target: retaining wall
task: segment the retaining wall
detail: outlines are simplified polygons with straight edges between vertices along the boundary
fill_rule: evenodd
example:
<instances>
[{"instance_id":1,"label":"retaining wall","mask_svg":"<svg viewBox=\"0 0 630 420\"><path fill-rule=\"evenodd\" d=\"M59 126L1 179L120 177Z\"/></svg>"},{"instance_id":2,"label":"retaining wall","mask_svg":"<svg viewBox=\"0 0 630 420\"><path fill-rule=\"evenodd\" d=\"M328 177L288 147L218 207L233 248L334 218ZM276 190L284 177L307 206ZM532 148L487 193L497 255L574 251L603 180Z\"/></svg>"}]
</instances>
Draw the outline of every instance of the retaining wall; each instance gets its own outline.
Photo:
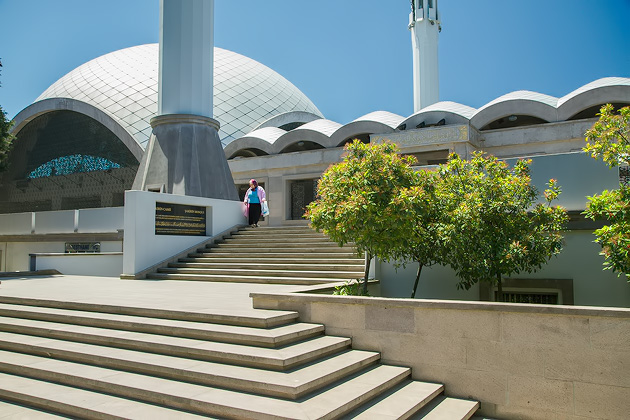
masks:
<instances>
[{"instance_id":1,"label":"retaining wall","mask_svg":"<svg viewBox=\"0 0 630 420\"><path fill-rule=\"evenodd\" d=\"M527 419L627 419L630 411L630 309L454 301L369 298L300 294L258 294L252 295L255 309L298 310L302 322L324 323L328 335L352 337L354 348L381 352L383 363L412 367L413 379L443 383L447 395L481 401L481 414L492 417Z\"/></svg>"}]
</instances>

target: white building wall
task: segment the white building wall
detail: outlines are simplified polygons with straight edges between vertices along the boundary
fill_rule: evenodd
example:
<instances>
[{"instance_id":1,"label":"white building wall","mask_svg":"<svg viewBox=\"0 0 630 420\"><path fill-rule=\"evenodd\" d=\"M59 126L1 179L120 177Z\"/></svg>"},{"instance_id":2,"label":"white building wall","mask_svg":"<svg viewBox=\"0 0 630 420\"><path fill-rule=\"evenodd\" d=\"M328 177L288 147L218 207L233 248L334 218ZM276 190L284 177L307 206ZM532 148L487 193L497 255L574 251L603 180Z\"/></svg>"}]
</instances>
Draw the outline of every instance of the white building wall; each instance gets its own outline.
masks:
<instances>
[{"instance_id":1,"label":"white building wall","mask_svg":"<svg viewBox=\"0 0 630 420\"><path fill-rule=\"evenodd\" d=\"M44 255L37 255L36 270L54 269L65 275L76 275L106 277L119 277L122 272L123 256L121 252L115 253L105 253L86 254L66 254Z\"/></svg>"},{"instance_id":2,"label":"white building wall","mask_svg":"<svg viewBox=\"0 0 630 420\"><path fill-rule=\"evenodd\" d=\"M0 243L0 249L2 256L0 266L0 271L6 271L10 272L19 271L28 271L30 268L30 254L53 253L65 254L65 242L85 242L81 240L74 241L28 242L6 242ZM122 252L122 240L118 241L100 241L101 248L101 252L105 253L114 252ZM40 265L38 256L37 261L37 269L42 269L43 265ZM90 270L84 270L83 273L90 273ZM121 275L122 271L119 271L117 275ZM57 268L47 266L45 268ZM65 274L61 269L57 269L61 272ZM87 274L90 275L98 275L96 274Z\"/></svg>"},{"instance_id":3,"label":"white building wall","mask_svg":"<svg viewBox=\"0 0 630 420\"><path fill-rule=\"evenodd\" d=\"M562 280L569 279L573 281L574 305L630 307L630 288L624 275L619 277L609 270L603 270L603 257L599 255L600 246L593 242L595 238L591 231L574 231L565 233L565 245L563 251L555 257L537 273L525 273L508 276L512 279L531 279ZM458 280L453 270L448 267L435 266L423 268L415 298L434 299L479 300L480 288L478 284L467 291L455 288ZM377 276L381 281L382 296L410 298L418 264L413 263L404 268L397 269L391 264L379 262L377 266Z\"/></svg>"},{"instance_id":4,"label":"white building wall","mask_svg":"<svg viewBox=\"0 0 630 420\"><path fill-rule=\"evenodd\" d=\"M242 225L246 223L241 202L237 201L139 191L133 191L125 192L125 225L123 274L133 275L181 252L205 241L211 237L238 225ZM206 236L155 235L155 222L156 202L159 202L206 207Z\"/></svg>"}]
</instances>

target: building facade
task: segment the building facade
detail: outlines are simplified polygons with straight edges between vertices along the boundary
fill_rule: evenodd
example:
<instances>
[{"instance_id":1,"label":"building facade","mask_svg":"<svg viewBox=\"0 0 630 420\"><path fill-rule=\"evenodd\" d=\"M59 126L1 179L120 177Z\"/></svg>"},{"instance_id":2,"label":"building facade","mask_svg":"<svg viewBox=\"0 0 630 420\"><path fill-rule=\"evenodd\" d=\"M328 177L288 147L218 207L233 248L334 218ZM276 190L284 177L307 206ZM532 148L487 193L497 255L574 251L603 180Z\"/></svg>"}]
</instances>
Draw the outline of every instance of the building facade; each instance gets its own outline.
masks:
<instances>
[{"instance_id":1,"label":"building facade","mask_svg":"<svg viewBox=\"0 0 630 420\"><path fill-rule=\"evenodd\" d=\"M533 182L541 188L549 178L556 178L564 190L559 201L573 215L564 253L536 278L545 282L513 280L543 294L547 288L560 293L559 303L630 306L630 290L624 280L601 270L601 258L591 232L598 226L582 219L587 196L618 186L618 173L582 154L585 132L596 120L600 106L608 102L618 107L630 105L630 79L609 77L591 82L560 98L529 91L511 92L477 109L456 103L443 101L432 104L407 117L377 110L345 124L327 120L310 100L286 79L263 65L241 55L216 48L215 53L214 116L221 123L219 134L234 181L242 195L253 177L266 189L271 213L263 223L272 226L304 225L304 207L316 197L316 183L323 172L342 157L344 145L356 138L364 142L392 141L399 145L401 153L416 156L419 166L441 164L452 151L466 158L477 149L504 159L533 158ZM84 64L57 81L32 104L17 115L14 131L17 137L9 171L3 174L0 190L1 271L28 270L30 253L64 252L68 243L99 242L105 250L122 252L122 222L112 221L108 232L79 230L78 216L64 232L51 233L36 226L45 213L121 207L125 191L130 189L151 134L150 119L157 114L157 81L158 49L155 43L113 52ZM417 297L491 299L492 291L481 288L459 293L454 285L457 280L435 268ZM376 264L376 275L382 282L383 295L406 297L412 269L395 270L390 265ZM588 270L583 267L575 272L553 268L554 264L570 268L577 261L585 261L583 254L589 254ZM18 229L11 218L18 214L31 221ZM558 286L558 280L572 280L571 290ZM596 287L601 278L607 279L605 288Z\"/></svg>"}]
</instances>

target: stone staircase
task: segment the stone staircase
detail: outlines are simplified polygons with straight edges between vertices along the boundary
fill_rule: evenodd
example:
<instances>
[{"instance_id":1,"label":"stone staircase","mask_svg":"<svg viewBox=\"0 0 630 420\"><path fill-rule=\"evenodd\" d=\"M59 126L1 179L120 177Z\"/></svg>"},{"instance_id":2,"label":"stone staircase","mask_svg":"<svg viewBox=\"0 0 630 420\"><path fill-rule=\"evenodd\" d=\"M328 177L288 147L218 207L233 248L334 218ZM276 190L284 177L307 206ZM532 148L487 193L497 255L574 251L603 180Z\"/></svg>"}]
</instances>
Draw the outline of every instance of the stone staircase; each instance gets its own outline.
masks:
<instances>
[{"instance_id":1,"label":"stone staircase","mask_svg":"<svg viewBox=\"0 0 630 420\"><path fill-rule=\"evenodd\" d=\"M220 243L210 245L178 261L147 275L149 279L211 281L280 284L314 285L335 282L342 282L363 277L364 269L364 258L358 257L354 247L348 245L340 247L325 236L307 227L261 227L242 229Z\"/></svg>"},{"instance_id":2,"label":"stone staircase","mask_svg":"<svg viewBox=\"0 0 630 420\"><path fill-rule=\"evenodd\" d=\"M37 299L0 297L0 400L61 415L83 418L198 418L204 416L223 418L291 418L300 419L355 418L378 419L397 418L468 419L478 407L478 402L442 397L443 385L411 381L409 368L379 364L379 353L351 349L351 339L323 335L324 326L297 322L297 313L274 311L244 319L235 318L231 325L217 322L211 315Z\"/></svg>"},{"instance_id":3,"label":"stone staircase","mask_svg":"<svg viewBox=\"0 0 630 420\"><path fill-rule=\"evenodd\" d=\"M444 397L444 385L411 380L410 368L379 364L380 353L352 349L351 338L324 335L324 325L299 322L297 312L260 310L233 316L227 314L43 299L0 295L0 420L6 411L16 418L56 418L60 416L94 419L183 419L187 418L296 419L360 418L367 419L470 419L479 406L479 402ZM235 238L185 259L182 263L217 265L202 270L245 270L253 254L261 264L269 264L268 271L287 269L301 274L287 277L301 284L309 284L307 279L329 279L325 273L356 273L359 265L348 250L322 244L321 235L308 234L305 229L259 229L241 231ZM200 276L202 280L229 277L226 273L160 274L170 276ZM278 247L252 247L263 238L267 241L278 240ZM240 275L274 280L283 276L257 273ZM314 271L322 274L311 278L302 273ZM324 255L335 255L332 261Z\"/></svg>"}]
</instances>

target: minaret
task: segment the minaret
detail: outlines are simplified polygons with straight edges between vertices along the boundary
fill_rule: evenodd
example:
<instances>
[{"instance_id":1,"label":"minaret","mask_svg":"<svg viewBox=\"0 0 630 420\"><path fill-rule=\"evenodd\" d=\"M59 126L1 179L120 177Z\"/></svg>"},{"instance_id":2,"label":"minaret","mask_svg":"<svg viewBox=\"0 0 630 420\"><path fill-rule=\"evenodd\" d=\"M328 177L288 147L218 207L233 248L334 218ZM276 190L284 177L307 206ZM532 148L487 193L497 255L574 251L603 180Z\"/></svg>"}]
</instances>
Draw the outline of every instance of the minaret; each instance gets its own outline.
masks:
<instances>
[{"instance_id":1,"label":"minaret","mask_svg":"<svg viewBox=\"0 0 630 420\"><path fill-rule=\"evenodd\" d=\"M233 200L239 200L233 180L218 134L219 122L213 119L213 75L214 39L213 34L214 0L160 0L160 22L158 92L158 115L150 120L153 132L134 181L133 189Z\"/></svg>"},{"instance_id":2,"label":"minaret","mask_svg":"<svg viewBox=\"0 0 630 420\"><path fill-rule=\"evenodd\" d=\"M437 4L438 0L411 0L412 11L410 15L409 27L412 37L413 59L413 80L414 102L414 113L427 106L439 101L438 45L438 34L441 30Z\"/></svg>"}]
</instances>

